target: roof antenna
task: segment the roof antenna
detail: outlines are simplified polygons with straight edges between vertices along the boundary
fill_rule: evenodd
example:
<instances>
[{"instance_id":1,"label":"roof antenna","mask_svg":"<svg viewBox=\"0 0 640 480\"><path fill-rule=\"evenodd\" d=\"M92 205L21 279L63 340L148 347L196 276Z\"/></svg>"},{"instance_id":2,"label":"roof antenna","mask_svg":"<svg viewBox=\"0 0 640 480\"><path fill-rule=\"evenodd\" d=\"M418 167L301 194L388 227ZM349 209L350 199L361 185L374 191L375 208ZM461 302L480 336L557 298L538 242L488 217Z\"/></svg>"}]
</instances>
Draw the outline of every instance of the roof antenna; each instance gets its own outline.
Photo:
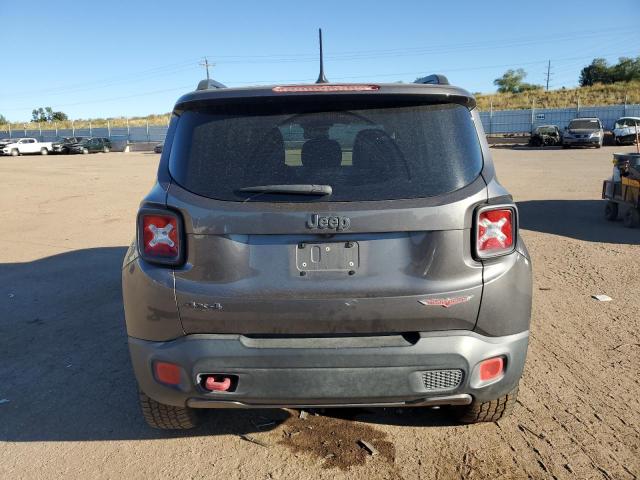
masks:
<instances>
[{"instance_id":1,"label":"roof antenna","mask_svg":"<svg viewBox=\"0 0 640 480\"><path fill-rule=\"evenodd\" d=\"M316 84L323 83L329 83L324 74L323 61L323 50L322 35L322 31L320 27L319 29L319 35L320 57L320 70L318 78L316 82L315 81Z\"/></svg>"}]
</instances>

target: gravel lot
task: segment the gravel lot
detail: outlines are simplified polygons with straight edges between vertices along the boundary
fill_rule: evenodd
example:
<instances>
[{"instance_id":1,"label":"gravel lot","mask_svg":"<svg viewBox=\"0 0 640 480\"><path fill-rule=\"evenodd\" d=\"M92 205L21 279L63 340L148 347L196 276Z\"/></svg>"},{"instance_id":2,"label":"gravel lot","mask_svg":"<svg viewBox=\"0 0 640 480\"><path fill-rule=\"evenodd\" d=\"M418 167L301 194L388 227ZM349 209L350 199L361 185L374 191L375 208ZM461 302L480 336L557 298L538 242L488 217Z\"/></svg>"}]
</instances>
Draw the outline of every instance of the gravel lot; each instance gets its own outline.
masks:
<instances>
[{"instance_id":1,"label":"gravel lot","mask_svg":"<svg viewBox=\"0 0 640 480\"><path fill-rule=\"evenodd\" d=\"M602 218L601 180L611 174L611 153L632 149L612 147L599 150L493 149L499 177L519 203L523 233L533 258L535 274L532 332L529 357L515 414L498 425L457 426L434 410L327 410L300 420L297 412L285 410L212 412L206 425L193 432L173 434L147 429L138 411L135 385L128 358L120 291L120 262L134 234L134 216L139 201L151 186L159 157L154 154L99 154L87 156L0 157L0 196L2 231L0 240L0 478L250 478L254 479L425 478L529 478L634 479L640 477L640 294L640 230L626 230L621 223L608 223ZM380 453L371 457L355 443L361 438L373 444ZM610 303L598 303L589 296L602 293L614 298Z\"/></svg>"}]
</instances>

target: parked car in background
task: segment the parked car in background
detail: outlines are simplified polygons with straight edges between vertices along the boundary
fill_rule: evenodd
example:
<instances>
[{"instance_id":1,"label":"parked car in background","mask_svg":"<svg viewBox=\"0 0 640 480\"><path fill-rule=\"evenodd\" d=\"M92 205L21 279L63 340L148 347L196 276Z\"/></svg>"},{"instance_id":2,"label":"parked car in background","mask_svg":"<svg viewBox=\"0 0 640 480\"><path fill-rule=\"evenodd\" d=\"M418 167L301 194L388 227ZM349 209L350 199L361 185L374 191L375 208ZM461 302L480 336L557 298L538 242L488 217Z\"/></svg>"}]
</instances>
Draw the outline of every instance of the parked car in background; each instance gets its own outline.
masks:
<instances>
[{"instance_id":1,"label":"parked car in background","mask_svg":"<svg viewBox=\"0 0 640 480\"><path fill-rule=\"evenodd\" d=\"M11 138L2 138L4 139L0 139L0 150L6 146L8 144L16 142L19 139Z\"/></svg>"},{"instance_id":2,"label":"parked car in background","mask_svg":"<svg viewBox=\"0 0 640 480\"><path fill-rule=\"evenodd\" d=\"M162 153L163 149L163 143L158 143L154 148L154 152L157 153Z\"/></svg>"},{"instance_id":3,"label":"parked car in background","mask_svg":"<svg viewBox=\"0 0 640 480\"><path fill-rule=\"evenodd\" d=\"M16 156L24 154L34 154L38 153L42 155L48 155L52 150L52 142L40 142L33 138L22 138L20 139L16 139L11 143L6 144L2 149L2 154L7 155Z\"/></svg>"},{"instance_id":4,"label":"parked car in background","mask_svg":"<svg viewBox=\"0 0 640 480\"><path fill-rule=\"evenodd\" d=\"M572 146L592 146L599 148L603 146L604 132L603 127L599 118L592 117L590 118L578 118L571 120L569 124L562 134L562 148L569 148Z\"/></svg>"},{"instance_id":5,"label":"parked car in background","mask_svg":"<svg viewBox=\"0 0 640 480\"><path fill-rule=\"evenodd\" d=\"M69 147L75 144L82 142L86 137L65 137L60 140L56 141L52 144L54 153L59 153L64 154L69 153Z\"/></svg>"},{"instance_id":6,"label":"parked car in background","mask_svg":"<svg viewBox=\"0 0 640 480\"><path fill-rule=\"evenodd\" d=\"M640 134L638 130L640 127L640 117L622 117L616 121L613 129L614 141L615 145L629 144L633 144L636 142L637 134Z\"/></svg>"},{"instance_id":7,"label":"parked car in background","mask_svg":"<svg viewBox=\"0 0 640 480\"><path fill-rule=\"evenodd\" d=\"M554 146L560 144L561 136L559 127L555 125L542 125L535 128L532 133L529 141L529 145L535 147Z\"/></svg>"},{"instance_id":8,"label":"parked car in background","mask_svg":"<svg viewBox=\"0 0 640 480\"><path fill-rule=\"evenodd\" d=\"M84 154L100 152L107 153L111 150L111 142L108 138L97 137L93 138L86 138L80 142L69 146L69 153L80 153Z\"/></svg>"}]
</instances>

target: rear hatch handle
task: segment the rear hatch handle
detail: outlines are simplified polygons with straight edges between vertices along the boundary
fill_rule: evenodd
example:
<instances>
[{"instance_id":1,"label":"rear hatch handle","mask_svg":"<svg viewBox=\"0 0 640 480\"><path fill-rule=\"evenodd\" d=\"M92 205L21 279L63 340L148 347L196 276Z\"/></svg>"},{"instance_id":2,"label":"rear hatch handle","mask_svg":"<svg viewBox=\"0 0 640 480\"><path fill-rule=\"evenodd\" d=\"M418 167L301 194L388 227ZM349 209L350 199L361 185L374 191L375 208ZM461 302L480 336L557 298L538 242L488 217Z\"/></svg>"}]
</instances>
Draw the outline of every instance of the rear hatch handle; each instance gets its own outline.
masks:
<instances>
[{"instance_id":1,"label":"rear hatch handle","mask_svg":"<svg viewBox=\"0 0 640 480\"><path fill-rule=\"evenodd\" d=\"M243 192L271 193L280 194L318 195L323 196L332 194L332 187L328 185L298 184L293 184L289 185L263 185L244 187L237 190Z\"/></svg>"}]
</instances>

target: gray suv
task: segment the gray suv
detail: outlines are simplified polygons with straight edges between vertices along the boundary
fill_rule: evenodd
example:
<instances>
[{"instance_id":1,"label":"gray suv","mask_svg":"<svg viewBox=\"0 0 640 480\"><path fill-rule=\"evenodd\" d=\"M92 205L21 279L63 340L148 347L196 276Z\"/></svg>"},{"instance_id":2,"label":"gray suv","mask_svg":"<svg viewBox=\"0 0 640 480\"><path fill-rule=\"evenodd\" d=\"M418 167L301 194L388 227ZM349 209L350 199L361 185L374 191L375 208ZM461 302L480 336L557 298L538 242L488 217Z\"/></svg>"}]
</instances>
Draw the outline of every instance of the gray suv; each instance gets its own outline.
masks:
<instances>
[{"instance_id":1,"label":"gray suv","mask_svg":"<svg viewBox=\"0 0 640 480\"><path fill-rule=\"evenodd\" d=\"M594 146L597 148L601 148L603 144L604 136L603 126L600 120L595 118L577 118L570 121L562 134L562 148L569 148L572 146Z\"/></svg>"},{"instance_id":2,"label":"gray suv","mask_svg":"<svg viewBox=\"0 0 640 480\"><path fill-rule=\"evenodd\" d=\"M496 421L509 413L515 402L527 351L531 306L531 260L518 232L518 211L509 193L498 183L473 96L438 76L436 84L324 84L222 89L220 84L206 81L176 102L160 161L156 184L141 203L137 219L137 238L126 255L122 269L124 302L131 359L139 387L143 415L151 427L172 429L191 428L199 422L202 409L223 408L386 406L446 406L462 422Z\"/></svg>"}]
</instances>

